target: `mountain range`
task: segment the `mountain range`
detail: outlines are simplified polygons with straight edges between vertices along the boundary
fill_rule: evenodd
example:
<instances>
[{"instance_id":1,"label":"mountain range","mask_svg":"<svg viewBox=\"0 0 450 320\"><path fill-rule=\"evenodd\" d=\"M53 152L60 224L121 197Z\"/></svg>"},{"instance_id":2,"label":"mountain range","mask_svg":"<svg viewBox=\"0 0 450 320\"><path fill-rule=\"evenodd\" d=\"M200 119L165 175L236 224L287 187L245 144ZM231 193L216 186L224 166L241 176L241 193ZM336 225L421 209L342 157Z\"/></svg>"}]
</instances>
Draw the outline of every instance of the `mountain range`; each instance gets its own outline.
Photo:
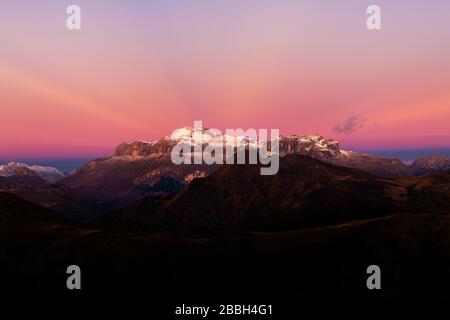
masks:
<instances>
[{"instance_id":1,"label":"mountain range","mask_svg":"<svg viewBox=\"0 0 450 320\"><path fill-rule=\"evenodd\" d=\"M228 166L199 164L193 165L174 165L170 155L172 148L179 142L192 143L194 129L186 127L180 129L173 134L152 142L139 141L118 145L112 157L96 159L84 164L73 173L65 177L63 173L54 168L12 163L0 166L0 190L12 193L36 204L51 208L70 216L81 217L88 219L95 218L99 215L128 206L143 199L178 194L194 181L207 177L218 170L233 173L241 169L243 178L256 166L237 168ZM391 179L430 175L450 168L450 159L442 156L420 157L409 166L395 158L383 158L361 153L343 150L337 141L317 135L303 136L291 135L280 137L279 154L282 159L290 155L303 155L302 161L307 165L310 157L325 163L344 168L362 170L351 175L368 174L379 179ZM243 138L237 140L246 146L253 146L255 142ZM348 195L349 198L356 198L359 191L355 189L355 194ZM380 203L391 203L383 198ZM281 162L291 164L292 160ZM196 189L197 182L191 189ZM339 185L335 191L343 187ZM362 185L368 185L366 180ZM297 167L302 168L299 162ZM335 180L332 175L329 179ZM325 192L332 193L331 189Z\"/></svg>"},{"instance_id":2,"label":"mountain range","mask_svg":"<svg viewBox=\"0 0 450 320\"><path fill-rule=\"evenodd\" d=\"M348 151L341 149L339 142L333 139L328 139L318 134L304 136L298 135L280 136L279 141L279 153L281 157L288 154L299 154L311 156L320 160L342 166L360 169L375 175L389 177L416 175L421 175L440 170L450 168L450 158L438 155L432 156L422 156L417 159L409 166L400 160L395 158L378 157L370 154ZM185 143L193 140L194 129L189 127L178 129L180 133L175 132L174 137L166 136L161 139L152 142L138 141L130 143L124 143L118 146L113 157L126 157L134 159L159 157L169 155L173 147L182 140ZM242 138L237 140L247 146L256 144L256 142L247 140ZM202 128L202 133L206 130Z\"/></svg>"},{"instance_id":3,"label":"mountain range","mask_svg":"<svg viewBox=\"0 0 450 320\"><path fill-rule=\"evenodd\" d=\"M80 295L96 297L134 295L148 299L183 300L187 296L200 301L215 298L223 301L232 296L244 300L254 296L261 300L293 299L297 301L342 297L346 302L363 298L392 300L407 299L447 299L450 282L450 170L444 157L420 158L410 166L388 159L341 150L337 142L317 135L282 137L280 143L280 169L275 176L261 176L259 165L173 165L169 153L176 141L166 137L154 142L138 142L120 145L112 157L93 160L85 164L70 176L46 180L43 171L31 166L12 163L1 167L0 186L0 273L7 275L0 287L11 295L73 297L73 292L65 288L67 266L74 264L82 266L83 289ZM382 291L366 290L367 266L377 263L382 269Z\"/></svg>"}]
</instances>

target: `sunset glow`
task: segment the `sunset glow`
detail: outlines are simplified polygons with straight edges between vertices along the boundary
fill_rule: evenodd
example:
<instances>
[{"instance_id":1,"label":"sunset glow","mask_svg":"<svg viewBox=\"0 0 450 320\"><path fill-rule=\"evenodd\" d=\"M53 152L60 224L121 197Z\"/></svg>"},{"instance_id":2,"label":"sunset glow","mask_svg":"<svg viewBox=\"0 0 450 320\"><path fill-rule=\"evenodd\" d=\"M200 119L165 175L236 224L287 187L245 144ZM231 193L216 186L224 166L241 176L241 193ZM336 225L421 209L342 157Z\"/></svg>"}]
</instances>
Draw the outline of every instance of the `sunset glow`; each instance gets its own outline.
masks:
<instances>
[{"instance_id":1,"label":"sunset glow","mask_svg":"<svg viewBox=\"0 0 450 320\"><path fill-rule=\"evenodd\" d=\"M83 13L83 28L79 31L68 31L65 26L65 1L30 1L9 4L8 11L0 10L1 45L0 56L0 158L73 157L112 153L115 146L124 141L152 140L171 133L175 129L201 119L206 126L220 128L279 128L282 134L318 134L339 140L345 148L370 150L450 147L450 2L442 0L422 1L376 1L383 9L383 29L374 33L367 30L365 9L372 1L284 1L96 1L76 0ZM363 119L360 128L350 133L336 132L333 128L353 115Z\"/></svg>"}]
</instances>

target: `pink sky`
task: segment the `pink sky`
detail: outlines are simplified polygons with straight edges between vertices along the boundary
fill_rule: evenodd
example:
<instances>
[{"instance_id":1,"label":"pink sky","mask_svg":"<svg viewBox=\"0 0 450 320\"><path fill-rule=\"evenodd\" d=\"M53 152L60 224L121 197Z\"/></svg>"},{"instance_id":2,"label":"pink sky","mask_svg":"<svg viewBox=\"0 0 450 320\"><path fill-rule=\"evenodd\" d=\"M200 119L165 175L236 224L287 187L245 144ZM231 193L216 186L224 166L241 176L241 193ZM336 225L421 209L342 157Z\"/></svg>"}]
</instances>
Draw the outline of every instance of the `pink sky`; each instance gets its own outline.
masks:
<instances>
[{"instance_id":1,"label":"pink sky","mask_svg":"<svg viewBox=\"0 0 450 320\"><path fill-rule=\"evenodd\" d=\"M383 11L383 30L374 32L367 31L365 24L365 8L373 2L350 0L343 5L335 1L203 1L199 0L139 1L129 4L125 1L76 1L82 9L82 31L68 31L65 26L65 4L60 1L30 1L10 1L0 13L0 26L2 33L0 56L0 158L74 156L111 153L116 145L124 141L152 140L171 133L175 128L193 124L194 120L202 120L205 126L219 128L279 128L282 134L319 134L339 140L344 147L355 149L405 149L450 146L450 3L446 1L378 1ZM351 133L336 132L333 128L351 117L359 119L359 129Z\"/></svg>"}]
</instances>

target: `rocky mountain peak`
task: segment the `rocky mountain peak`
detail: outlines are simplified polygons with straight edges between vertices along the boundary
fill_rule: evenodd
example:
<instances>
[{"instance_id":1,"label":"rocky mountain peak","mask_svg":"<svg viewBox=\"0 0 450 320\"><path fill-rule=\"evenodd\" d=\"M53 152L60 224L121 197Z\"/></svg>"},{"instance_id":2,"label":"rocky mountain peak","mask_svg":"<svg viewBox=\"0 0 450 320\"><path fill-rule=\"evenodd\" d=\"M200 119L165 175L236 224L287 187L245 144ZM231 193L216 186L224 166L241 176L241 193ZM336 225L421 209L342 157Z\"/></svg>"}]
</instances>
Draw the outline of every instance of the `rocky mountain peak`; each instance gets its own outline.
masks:
<instances>
[{"instance_id":1,"label":"rocky mountain peak","mask_svg":"<svg viewBox=\"0 0 450 320\"><path fill-rule=\"evenodd\" d=\"M48 182L52 183L57 181L65 177L64 174L57 169L52 167L46 167L35 165L30 165L22 163L12 162L5 165L0 165L0 177L32 177L37 176Z\"/></svg>"},{"instance_id":2,"label":"rocky mountain peak","mask_svg":"<svg viewBox=\"0 0 450 320\"><path fill-rule=\"evenodd\" d=\"M411 164L410 168L414 175L421 175L431 171L446 170L450 168L450 158L443 155L437 155L427 156L420 156Z\"/></svg>"}]
</instances>

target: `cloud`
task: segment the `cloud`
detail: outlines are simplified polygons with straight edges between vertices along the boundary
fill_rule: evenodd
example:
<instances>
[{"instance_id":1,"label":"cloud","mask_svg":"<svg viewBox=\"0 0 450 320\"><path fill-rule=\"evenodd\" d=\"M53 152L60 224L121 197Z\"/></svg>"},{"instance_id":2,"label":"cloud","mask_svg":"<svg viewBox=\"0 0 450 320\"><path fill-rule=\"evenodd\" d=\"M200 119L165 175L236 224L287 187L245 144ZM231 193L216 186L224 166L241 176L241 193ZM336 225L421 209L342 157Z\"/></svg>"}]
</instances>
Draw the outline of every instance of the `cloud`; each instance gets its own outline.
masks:
<instances>
[{"instance_id":1,"label":"cloud","mask_svg":"<svg viewBox=\"0 0 450 320\"><path fill-rule=\"evenodd\" d=\"M351 134L360 129L364 126L367 121L367 120L358 115L352 115L344 121L335 125L332 130L337 133Z\"/></svg>"}]
</instances>

